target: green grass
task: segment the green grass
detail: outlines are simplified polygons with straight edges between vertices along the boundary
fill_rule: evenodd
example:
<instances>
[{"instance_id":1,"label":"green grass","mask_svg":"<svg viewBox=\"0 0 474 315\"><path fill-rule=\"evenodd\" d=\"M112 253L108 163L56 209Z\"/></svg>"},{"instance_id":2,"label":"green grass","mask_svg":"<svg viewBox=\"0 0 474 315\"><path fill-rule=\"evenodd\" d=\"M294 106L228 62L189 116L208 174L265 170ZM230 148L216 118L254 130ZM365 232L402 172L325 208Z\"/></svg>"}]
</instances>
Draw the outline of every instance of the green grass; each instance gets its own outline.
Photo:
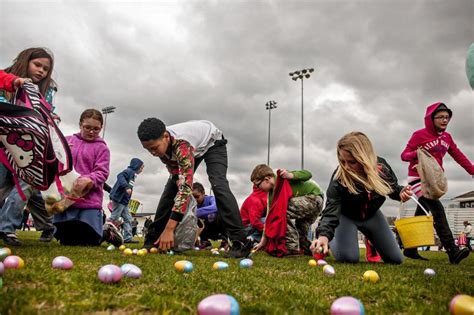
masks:
<instances>
[{"instance_id":1,"label":"green grass","mask_svg":"<svg viewBox=\"0 0 474 315\"><path fill-rule=\"evenodd\" d=\"M46 245L37 240L39 232L22 232L18 235L25 244L21 247L10 249L25 260L25 268L17 270L7 269L3 276L3 287L0 291L0 314L41 313L45 314L66 313L87 313L116 312L121 314L150 313L170 314L195 313L200 300L212 294L225 293L233 296L239 302L242 314L328 314L332 302L338 297L350 295L358 298L363 302L367 314L447 314L451 298L460 293L474 296L474 256L464 260L461 265L449 265L446 253L422 252L430 261L426 262L410 260L399 266L362 263L352 265L336 263L329 257L328 262L334 266L337 274L333 277L324 276L321 267L308 267L308 257L274 258L260 252L253 257L254 265L251 269L239 269L239 260L214 256L208 251L191 251L184 255L154 255L125 257L118 251L106 251L106 245L96 248L70 247L60 246L56 241ZM129 262L142 268L143 276L139 279L124 278L119 284L102 284L97 277L97 271L103 265L112 263L119 265ZM70 272L51 269L51 260L59 254L73 259L74 267ZM194 266L193 273L183 274L174 271L174 262L183 259L190 260ZM377 284L363 283L362 275L368 268L377 271L382 279ZM231 266L226 270L212 270L212 264L219 260L226 261ZM426 278L423 274L424 268L433 268L438 274L433 278Z\"/></svg>"}]
</instances>

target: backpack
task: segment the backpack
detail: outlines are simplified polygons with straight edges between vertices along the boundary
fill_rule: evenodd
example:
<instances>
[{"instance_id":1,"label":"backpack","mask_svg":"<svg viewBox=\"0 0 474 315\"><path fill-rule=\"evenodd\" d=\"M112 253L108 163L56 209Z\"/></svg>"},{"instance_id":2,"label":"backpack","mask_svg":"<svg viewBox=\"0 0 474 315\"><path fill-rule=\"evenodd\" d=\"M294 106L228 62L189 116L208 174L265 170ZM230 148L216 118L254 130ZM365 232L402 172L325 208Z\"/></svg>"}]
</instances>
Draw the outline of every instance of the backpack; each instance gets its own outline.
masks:
<instances>
[{"instance_id":1,"label":"backpack","mask_svg":"<svg viewBox=\"0 0 474 315\"><path fill-rule=\"evenodd\" d=\"M418 148L417 151L418 163L416 168L421 180L421 186L423 195L425 198L437 200L439 199L447 192L448 188L447 180L443 170L437 161L429 152L422 148Z\"/></svg>"},{"instance_id":2,"label":"backpack","mask_svg":"<svg viewBox=\"0 0 474 315\"><path fill-rule=\"evenodd\" d=\"M51 107L44 99L40 93L37 86L31 83L25 83L16 95L13 104L0 102L0 161L12 173L15 184L22 199L27 200L19 184L19 179L31 185L34 189L45 190L55 181L59 189L62 193L62 186L57 176L66 174L72 170L72 155L66 139L52 118Z\"/></svg>"}]
</instances>

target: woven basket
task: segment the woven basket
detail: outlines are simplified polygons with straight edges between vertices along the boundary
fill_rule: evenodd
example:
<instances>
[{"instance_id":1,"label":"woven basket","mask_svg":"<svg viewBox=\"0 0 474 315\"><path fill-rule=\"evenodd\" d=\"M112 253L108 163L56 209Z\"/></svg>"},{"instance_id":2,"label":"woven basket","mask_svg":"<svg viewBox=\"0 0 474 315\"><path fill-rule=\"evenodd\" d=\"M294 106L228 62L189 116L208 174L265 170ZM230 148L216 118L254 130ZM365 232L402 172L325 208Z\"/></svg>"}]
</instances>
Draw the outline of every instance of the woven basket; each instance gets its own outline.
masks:
<instances>
[{"instance_id":1,"label":"woven basket","mask_svg":"<svg viewBox=\"0 0 474 315\"><path fill-rule=\"evenodd\" d=\"M404 247L405 248L415 248L423 246L431 246L435 244L434 240L433 219L418 201L416 198L412 197L412 198L420 206L427 216L418 216L400 219L396 220L394 223Z\"/></svg>"}]
</instances>

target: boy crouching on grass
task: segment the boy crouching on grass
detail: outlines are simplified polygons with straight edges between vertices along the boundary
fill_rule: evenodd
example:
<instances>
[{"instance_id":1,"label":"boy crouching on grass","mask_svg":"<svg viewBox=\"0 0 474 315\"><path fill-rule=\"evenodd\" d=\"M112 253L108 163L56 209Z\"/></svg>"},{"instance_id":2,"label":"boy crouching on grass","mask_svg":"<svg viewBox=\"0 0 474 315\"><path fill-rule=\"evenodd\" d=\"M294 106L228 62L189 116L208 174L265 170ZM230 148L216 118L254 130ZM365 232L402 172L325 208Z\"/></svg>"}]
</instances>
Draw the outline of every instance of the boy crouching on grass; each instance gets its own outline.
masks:
<instances>
[{"instance_id":1,"label":"boy crouching on grass","mask_svg":"<svg viewBox=\"0 0 474 315\"><path fill-rule=\"evenodd\" d=\"M288 171L284 169L278 170L276 176L270 167L264 164L260 164L255 167L251 175L251 180L256 187L268 193L268 206L269 212L266 219L264 233L261 242L256 246L256 250L266 249L270 254L277 256L306 254L310 255L312 254L309 248L311 243L308 239L308 232L311 224L313 224L324 207L323 192L320 187L315 181L311 180L312 174L308 170ZM280 224L286 220L286 227ZM280 226L275 227L275 224Z\"/></svg>"}]
</instances>

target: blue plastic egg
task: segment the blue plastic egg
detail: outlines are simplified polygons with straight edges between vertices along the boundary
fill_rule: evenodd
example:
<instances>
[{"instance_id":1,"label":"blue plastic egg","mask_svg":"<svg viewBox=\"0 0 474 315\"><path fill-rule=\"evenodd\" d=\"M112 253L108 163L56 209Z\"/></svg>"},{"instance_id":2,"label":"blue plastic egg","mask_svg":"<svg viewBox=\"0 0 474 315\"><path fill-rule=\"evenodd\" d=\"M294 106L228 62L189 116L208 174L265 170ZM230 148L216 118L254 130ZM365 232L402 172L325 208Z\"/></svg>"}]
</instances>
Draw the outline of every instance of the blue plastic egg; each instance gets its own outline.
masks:
<instances>
[{"instance_id":1,"label":"blue plastic egg","mask_svg":"<svg viewBox=\"0 0 474 315\"><path fill-rule=\"evenodd\" d=\"M240 314L239 305L235 298L229 295L223 294L212 295L207 297L201 301L198 305L198 315L236 315Z\"/></svg>"}]
</instances>

